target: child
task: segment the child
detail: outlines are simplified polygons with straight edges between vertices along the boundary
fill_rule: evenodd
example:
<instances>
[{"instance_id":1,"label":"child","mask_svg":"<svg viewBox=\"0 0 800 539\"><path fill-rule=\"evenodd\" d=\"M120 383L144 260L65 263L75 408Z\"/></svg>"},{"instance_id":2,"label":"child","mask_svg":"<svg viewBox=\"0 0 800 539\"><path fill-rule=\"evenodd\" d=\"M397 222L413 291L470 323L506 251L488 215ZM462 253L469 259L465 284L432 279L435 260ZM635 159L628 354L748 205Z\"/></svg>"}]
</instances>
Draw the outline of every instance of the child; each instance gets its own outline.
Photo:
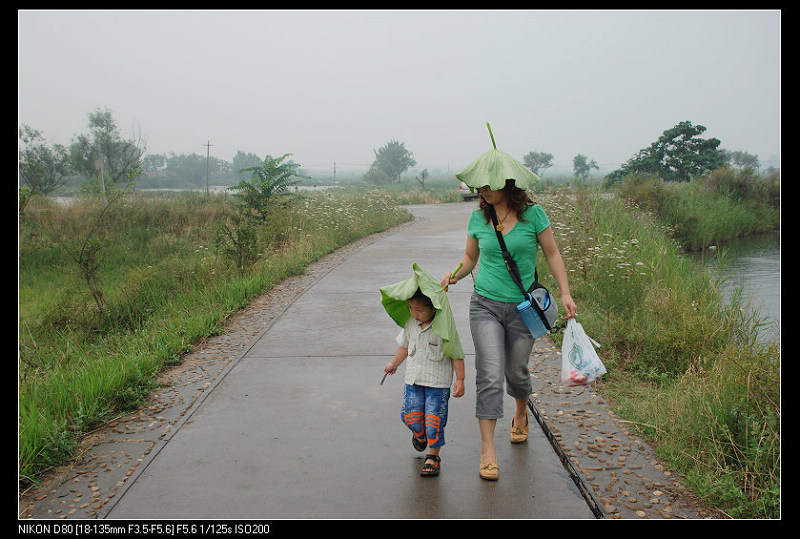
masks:
<instances>
[{"instance_id":1,"label":"child","mask_svg":"<svg viewBox=\"0 0 800 539\"><path fill-rule=\"evenodd\" d=\"M444 430L447 420L450 388L453 384L452 396L463 397L465 372L463 357L453 358L445 356L443 339L432 330L431 325L437 312L430 299L418 289L407 302L411 315L396 339L399 347L394 357L384 368L385 373L394 374L401 363L408 358L405 374L404 401L402 412L402 420L412 432L412 445L418 451L423 451L427 446L429 451L426 455L421 471L421 476L435 476L439 474L441 460L439 456L441 446L445 443ZM454 370L456 374L455 385L452 380Z\"/></svg>"}]
</instances>

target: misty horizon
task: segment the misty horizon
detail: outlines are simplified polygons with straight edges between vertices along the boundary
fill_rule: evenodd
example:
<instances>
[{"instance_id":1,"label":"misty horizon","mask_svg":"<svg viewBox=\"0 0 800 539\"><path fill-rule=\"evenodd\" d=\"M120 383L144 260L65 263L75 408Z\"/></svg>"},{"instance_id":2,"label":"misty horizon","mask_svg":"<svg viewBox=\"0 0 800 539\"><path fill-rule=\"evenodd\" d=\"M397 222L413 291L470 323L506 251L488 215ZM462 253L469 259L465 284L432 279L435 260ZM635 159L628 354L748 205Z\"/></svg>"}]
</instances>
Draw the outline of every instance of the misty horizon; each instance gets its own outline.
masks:
<instances>
[{"instance_id":1,"label":"misty horizon","mask_svg":"<svg viewBox=\"0 0 800 539\"><path fill-rule=\"evenodd\" d=\"M554 165L544 175L572 169L572 158L580 153L607 170L617 168L682 120L708 128L702 138L719 138L721 149L756 154L763 165L780 166L780 10L622 11L457 10L163 11L22 10L18 12L18 121L42 132L48 143L68 145L76 135L88 132L88 115L97 110L110 110L124 138L143 137L149 154L206 155L206 142L212 156L229 162L238 150L258 156L292 154L291 159L314 174L329 169L363 171L374 161L374 151L393 139L402 142L417 161L416 169L457 171L492 146L485 124L491 123L498 148L521 160L528 151L552 153Z\"/></svg>"}]
</instances>

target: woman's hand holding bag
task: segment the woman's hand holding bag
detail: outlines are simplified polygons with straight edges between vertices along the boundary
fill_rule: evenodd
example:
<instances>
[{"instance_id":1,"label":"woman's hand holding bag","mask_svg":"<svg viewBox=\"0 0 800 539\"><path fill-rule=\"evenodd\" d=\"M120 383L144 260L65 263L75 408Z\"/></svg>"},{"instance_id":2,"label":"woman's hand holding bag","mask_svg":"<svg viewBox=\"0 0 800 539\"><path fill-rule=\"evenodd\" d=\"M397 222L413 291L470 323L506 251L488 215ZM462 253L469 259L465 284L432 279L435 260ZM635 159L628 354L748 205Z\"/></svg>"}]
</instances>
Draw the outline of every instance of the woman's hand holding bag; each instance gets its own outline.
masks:
<instances>
[{"instance_id":1,"label":"woman's hand holding bag","mask_svg":"<svg viewBox=\"0 0 800 539\"><path fill-rule=\"evenodd\" d=\"M602 362L596 352L595 347L601 347L598 343L587 336L581 324L573 318L568 320L562 343L562 383L568 386L583 385L588 385L607 372Z\"/></svg>"}]
</instances>

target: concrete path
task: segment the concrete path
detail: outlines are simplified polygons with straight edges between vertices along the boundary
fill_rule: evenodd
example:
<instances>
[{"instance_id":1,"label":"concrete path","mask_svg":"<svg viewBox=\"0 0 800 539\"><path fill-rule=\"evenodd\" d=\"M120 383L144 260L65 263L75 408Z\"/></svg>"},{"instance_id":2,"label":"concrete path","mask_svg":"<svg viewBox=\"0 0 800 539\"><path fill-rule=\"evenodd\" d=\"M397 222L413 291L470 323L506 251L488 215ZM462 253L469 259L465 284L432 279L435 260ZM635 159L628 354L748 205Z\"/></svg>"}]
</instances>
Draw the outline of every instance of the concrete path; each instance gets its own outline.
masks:
<instances>
[{"instance_id":1,"label":"concrete path","mask_svg":"<svg viewBox=\"0 0 800 539\"><path fill-rule=\"evenodd\" d=\"M381 308L378 287L409 278L414 261L436 276L454 268L464 250L466 218L473 204L414 207L415 222L352 255L311 287L258 338L178 431L166 443L114 504L107 518L256 519L291 518L593 518L590 510L543 434L534 428L531 443L512 446L507 442L508 426L501 422L498 429L500 480L494 484L478 478L479 440L474 411L473 349L466 316L472 281L468 279L451 288L450 297L467 358L467 396L452 400L439 478L420 477L421 455L412 448L409 433L400 420L402 381L400 372L380 385L383 367L396 350L395 335L399 330ZM513 403L508 399L509 422Z\"/></svg>"}]
</instances>

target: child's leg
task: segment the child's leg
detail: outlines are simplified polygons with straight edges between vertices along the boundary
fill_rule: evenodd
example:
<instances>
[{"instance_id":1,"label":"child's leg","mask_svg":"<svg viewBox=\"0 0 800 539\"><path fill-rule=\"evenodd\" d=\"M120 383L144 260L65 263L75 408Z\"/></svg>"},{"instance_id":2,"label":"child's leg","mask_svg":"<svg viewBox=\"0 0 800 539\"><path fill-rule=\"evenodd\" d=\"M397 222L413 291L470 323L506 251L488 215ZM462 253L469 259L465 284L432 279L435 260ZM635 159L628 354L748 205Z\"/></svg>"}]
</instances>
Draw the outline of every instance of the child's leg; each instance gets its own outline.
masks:
<instances>
[{"instance_id":1,"label":"child's leg","mask_svg":"<svg viewBox=\"0 0 800 539\"><path fill-rule=\"evenodd\" d=\"M448 403L450 392L450 388L426 388L425 411L425 424L429 447L428 453L425 457L421 471L422 476L435 476L439 474L440 468L440 461L439 456L441 447L445 444L444 428L447 422L448 410Z\"/></svg>"},{"instance_id":2,"label":"child's leg","mask_svg":"<svg viewBox=\"0 0 800 539\"><path fill-rule=\"evenodd\" d=\"M448 405L450 393L450 388L426 388L425 411L425 427L429 448L437 451L433 454L438 454L438 449L445 444L444 429L447 422L448 414Z\"/></svg>"},{"instance_id":3,"label":"child's leg","mask_svg":"<svg viewBox=\"0 0 800 539\"><path fill-rule=\"evenodd\" d=\"M424 417L425 404L423 387L411 385L405 385L404 392L404 400L401 414L401 418L405 425L413 432L415 437L419 440L425 440Z\"/></svg>"}]
</instances>

